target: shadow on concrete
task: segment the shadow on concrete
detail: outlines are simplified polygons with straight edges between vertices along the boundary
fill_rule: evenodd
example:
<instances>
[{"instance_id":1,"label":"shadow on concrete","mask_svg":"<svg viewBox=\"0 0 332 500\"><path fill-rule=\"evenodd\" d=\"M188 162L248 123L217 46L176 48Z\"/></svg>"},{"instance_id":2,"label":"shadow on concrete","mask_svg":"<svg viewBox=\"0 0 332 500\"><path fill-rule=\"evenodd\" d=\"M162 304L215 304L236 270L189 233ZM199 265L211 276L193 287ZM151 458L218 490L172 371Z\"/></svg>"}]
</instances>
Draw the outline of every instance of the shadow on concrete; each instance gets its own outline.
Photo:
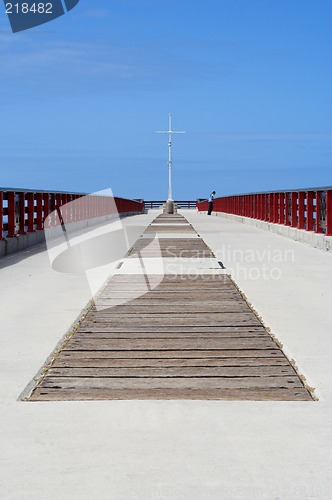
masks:
<instances>
[{"instance_id":1,"label":"shadow on concrete","mask_svg":"<svg viewBox=\"0 0 332 500\"><path fill-rule=\"evenodd\" d=\"M30 257L47 251L46 242L41 242L23 250L1 257L0 258L0 269L17 264L25 259Z\"/></svg>"}]
</instances>

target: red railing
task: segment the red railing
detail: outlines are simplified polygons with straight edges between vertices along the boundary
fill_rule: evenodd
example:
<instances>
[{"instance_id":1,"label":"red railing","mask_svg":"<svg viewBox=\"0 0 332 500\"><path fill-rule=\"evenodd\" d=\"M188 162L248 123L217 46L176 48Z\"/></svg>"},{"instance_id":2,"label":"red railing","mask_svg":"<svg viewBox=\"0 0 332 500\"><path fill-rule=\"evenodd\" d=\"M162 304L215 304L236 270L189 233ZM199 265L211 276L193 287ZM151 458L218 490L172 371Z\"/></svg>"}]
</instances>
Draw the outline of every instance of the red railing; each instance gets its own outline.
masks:
<instances>
[{"instance_id":1,"label":"red railing","mask_svg":"<svg viewBox=\"0 0 332 500\"><path fill-rule=\"evenodd\" d=\"M214 199L213 211L237 215L287 226L332 236L332 188L317 188L306 190L275 192L269 192L237 195L218 198ZM208 200L196 203L198 211L208 211Z\"/></svg>"},{"instance_id":2,"label":"red railing","mask_svg":"<svg viewBox=\"0 0 332 500\"><path fill-rule=\"evenodd\" d=\"M0 239L15 237L21 235L44 229L44 223L47 218L48 222L48 227L52 225L52 219L46 217L53 212L61 214L61 218L65 223L72 222L76 222L113 213L124 213L131 212L142 213L144 210L144 201L130 200L123 198L93 195L87 195L82 193L48 192L25 190L0 189Z\"/></svg>"},{"instance_id":3,"label":"red railing","mask_svg":"<svg viewBox=\"0 0 332 500\"><path fill-rule=\"evenodd\" d=\"M175 203L179 209L195 209L196 207L196 201L194 200L175 200ZM145 205L146 209L160 208L165 202L165 200L147 200L149 201L145 201Z\"/></svg>"}]
</instances>

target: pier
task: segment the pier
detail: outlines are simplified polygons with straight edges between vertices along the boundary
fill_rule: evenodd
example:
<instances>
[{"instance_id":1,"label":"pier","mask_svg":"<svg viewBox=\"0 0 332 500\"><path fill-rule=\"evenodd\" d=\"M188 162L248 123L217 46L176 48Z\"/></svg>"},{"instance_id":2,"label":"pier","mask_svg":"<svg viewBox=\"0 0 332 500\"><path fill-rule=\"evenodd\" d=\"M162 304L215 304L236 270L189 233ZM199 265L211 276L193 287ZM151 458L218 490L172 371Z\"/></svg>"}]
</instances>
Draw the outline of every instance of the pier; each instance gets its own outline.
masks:
<instances>
[{"instance_id":1,"label":"pier","mask_svg":"<svg viewBox=\"0 0 332 500\"><path fill-rule=\"evenodd\" d=\"M305 243L278 233L283 225L230 213L215 211L208 217L203 210L179 209L176 215L165 216L161 209L150 209L119 219L124 227L136 228L135 242L100 280L105 283L94 303L85 273L69 273L53 268L44 242L5 255L0 261L2 319L1 324L1 383L2 447L7 451L2 464L7 498L39 495L57 481L57 495L69 499L75 483L75 494L87 498L94 489L101 498L108 498L110 481L113 498L149 496L154 487L167 497L178 498L178 489L186 480L188 495L198 498L205 494L208 482L218 476L217 489L221 498L256 497L261 492L271 491L270 497L286 498L313 495L321 499L329 495L329 434L332 399L331 386L331 254L327 250L330 240L325 228L317 236L322 244L315 249L313 231L302 229L312 240ZM29 482L35 474L36 460L42 473L38 485ZM137 478L134 489L131 481L124 482L129 473ZM251 470L260 470L260 476L251 482ZM142 273L140 255L148 274Z\"/></svg>"}]
</instances>

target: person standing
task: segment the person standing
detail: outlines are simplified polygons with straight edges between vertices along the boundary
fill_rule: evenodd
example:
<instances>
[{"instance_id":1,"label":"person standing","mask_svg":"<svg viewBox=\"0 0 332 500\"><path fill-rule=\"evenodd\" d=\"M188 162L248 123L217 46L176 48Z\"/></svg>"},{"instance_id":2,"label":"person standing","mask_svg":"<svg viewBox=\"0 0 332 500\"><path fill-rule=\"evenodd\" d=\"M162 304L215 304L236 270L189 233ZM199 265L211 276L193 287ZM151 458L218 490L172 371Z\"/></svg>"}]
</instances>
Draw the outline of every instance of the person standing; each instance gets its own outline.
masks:
<instances>
[{"instance_id":1,"label":"person standing","mask_svg":"<svg viewBox=\"0 0 332 500\"><path fill-rule=\"evenodd\" d=\"M211 215L213 208L213 203L214 197L216 193L214 190L210 195L208 202L209 202L208 208L208 212L207 215Z\"/></svg>"}]
</instances>

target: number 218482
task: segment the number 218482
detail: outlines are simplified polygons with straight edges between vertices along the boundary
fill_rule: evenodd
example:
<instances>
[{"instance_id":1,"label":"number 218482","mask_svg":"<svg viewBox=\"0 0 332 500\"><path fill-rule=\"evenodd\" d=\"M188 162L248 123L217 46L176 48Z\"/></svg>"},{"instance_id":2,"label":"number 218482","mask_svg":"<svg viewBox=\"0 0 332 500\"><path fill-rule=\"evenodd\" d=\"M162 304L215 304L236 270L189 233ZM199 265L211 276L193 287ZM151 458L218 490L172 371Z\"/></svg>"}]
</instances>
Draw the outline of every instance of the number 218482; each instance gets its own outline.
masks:
<instances>
[{"instance_id":1,"label":"number 218482","mask_svg":"<svg viewBox=\"0 0 332 500\"><path fill-rule=\"evenodd\" d=\"M11 3L7 2L6 5L6 13L9 14L30 14L28 13L35 14L52 14L53 3L45 3L41 2L37 3L34 3L30 5L27 3L18 4L20 3Z\"/></svg>"}]
</instances>

